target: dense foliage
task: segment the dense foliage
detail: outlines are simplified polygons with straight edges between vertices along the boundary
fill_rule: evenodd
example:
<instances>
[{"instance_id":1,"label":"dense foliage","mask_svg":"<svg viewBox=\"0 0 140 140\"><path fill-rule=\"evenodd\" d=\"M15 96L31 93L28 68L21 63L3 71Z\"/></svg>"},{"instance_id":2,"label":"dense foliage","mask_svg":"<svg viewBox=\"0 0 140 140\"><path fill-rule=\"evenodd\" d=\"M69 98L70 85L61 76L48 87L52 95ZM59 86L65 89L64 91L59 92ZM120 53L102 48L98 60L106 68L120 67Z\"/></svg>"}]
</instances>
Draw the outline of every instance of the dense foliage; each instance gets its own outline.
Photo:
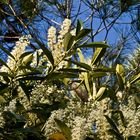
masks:
<instances>
[{"instance_id":1,"label":"dense foliage","mask_svg":"<svg viewBox=\"0 0 140 140\"><path fill-rule=\"evenodd\" d=\"M110 49L106 42L90 42L86 40L92 29L83 28L82 22L78 21L75 29L70 30L71 20L65 19L57 36L55 27L50 27L48 31L48 43L45 45L36 38L35 39L36 44L34 45L35 49L29 48L30 44L33 40L30 35L21 37L11 52L1 46L2 51L8 55L7 63L0 59L2 66L0 70L1 81L0 82L0 140L13 140L18 139L25 140L34 139L41 140L45 139L56 140L84 140L97 139L102 140L107 139L128 140L140 138L140 126L139 122L140 118L140 105L139 86L140 74L138 70L136 73L129 74L130 70L121 63L109 65L105 63L106 59L106 51ZM82 54L83 47L88 49L92 48L95 50L92 57Z\"/></svg>"}]
</instances>

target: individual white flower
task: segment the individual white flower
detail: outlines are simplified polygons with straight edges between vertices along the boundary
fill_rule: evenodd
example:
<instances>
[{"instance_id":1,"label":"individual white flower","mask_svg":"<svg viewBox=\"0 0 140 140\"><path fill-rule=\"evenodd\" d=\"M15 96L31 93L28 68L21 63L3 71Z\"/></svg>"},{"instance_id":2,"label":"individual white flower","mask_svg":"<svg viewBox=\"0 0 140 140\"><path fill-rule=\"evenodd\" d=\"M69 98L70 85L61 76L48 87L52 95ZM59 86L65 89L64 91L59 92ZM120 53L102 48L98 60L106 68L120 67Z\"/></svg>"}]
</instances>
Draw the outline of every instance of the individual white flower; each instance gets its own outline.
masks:
<instances>
[{"instance_id":1,"label":"individual white flower","mask_svg":"<svg viewBox=\"0 0 140 140\"><path fill-rule=\"evenodd\" d=\"M122 91L118 91L116 94L116 96L119 100L123 98L123 92Z\"/></svg>"}]
</instances>

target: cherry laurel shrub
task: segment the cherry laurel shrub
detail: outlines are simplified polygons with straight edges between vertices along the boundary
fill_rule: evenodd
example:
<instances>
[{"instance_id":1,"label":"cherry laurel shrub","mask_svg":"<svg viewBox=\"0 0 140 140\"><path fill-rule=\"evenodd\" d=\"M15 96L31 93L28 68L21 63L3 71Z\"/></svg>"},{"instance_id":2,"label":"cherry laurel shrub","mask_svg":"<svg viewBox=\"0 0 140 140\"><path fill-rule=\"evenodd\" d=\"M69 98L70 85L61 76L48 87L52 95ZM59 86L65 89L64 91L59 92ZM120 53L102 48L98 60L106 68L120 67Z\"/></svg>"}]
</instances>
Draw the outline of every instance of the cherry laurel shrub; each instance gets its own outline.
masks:
<instances>
[{"instance_id":1,"label":"cherry laurel shrub","mask_svg":"<svg viewBox=\"0 0 140 140\"><path fill-rule=\"evenodd\" d=\"M91 31L92 30L83 28L82 22L78 21L75 29L71 30L71 20L65 19L61 26L61 30L57 31L54 27L50 27L48 31L48 37L47 44L44 44L36 38L32 39L36 44L33 49L26 49L30 47L30 36L23 36L16 42L15 46L11 52L3 47L0 48L8 55L7 61L0 60L1 65L0 72L0 140L13 140L18 139L27 140L31 139L42 140L46 139L51 140L95 140L123 140L140 139L140 98L132 93L133 85L139 83L140 73L135 73L128 77L124 65L120 64L109 66L104 63L104 57L109 47L107 43L103 42L90 42L88 38ZM90 49L94 50L92 56L83 53L85 49ZM135 92L139 92L137 89Z\"/></svg>"}]
</instances>

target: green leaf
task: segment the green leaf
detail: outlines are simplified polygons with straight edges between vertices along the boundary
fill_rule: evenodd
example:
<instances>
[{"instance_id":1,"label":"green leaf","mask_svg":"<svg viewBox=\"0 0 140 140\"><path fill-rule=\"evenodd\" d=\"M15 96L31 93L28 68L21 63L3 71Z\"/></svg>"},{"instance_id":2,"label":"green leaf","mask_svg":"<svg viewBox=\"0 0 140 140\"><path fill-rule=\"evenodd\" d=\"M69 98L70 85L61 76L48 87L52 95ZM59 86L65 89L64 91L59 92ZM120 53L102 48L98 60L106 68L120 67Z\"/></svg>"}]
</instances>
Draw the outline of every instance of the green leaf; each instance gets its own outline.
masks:
<instances>
[{"instance_id":1,"label":"green leaf","mask_svg":"<svg viewBox=\"0 0 140 140\"><path fill-rule=\"evenodd\" d=\"M92 70L91 66L85 63L75 61L69 60L67 61L69 61L74 64L75 64L80 67L90 71Z\"/></svg>"},{"instance_id":2,"label":"green leaf","mask_svg":"<svg viewBox=\"0 0 140 140\"><path fill-rule=\"evenodd\" d=\"M97 100L101 98L105 92L106 91L106 87L101 87L98 91L95 98Z\"/></svg>"},{"instance_id":3,"label":"green leaf","mask_svg":"<svg viewBox=\"0 0 140 140\"><path fill-rule=\"evenodd\" d=\"M72 134L70 128L63 122L57 119L54 119L58 126L61 130L64 135L65 133L65 135L67 138L67 140L72 140L72 135L71 137Z\"/></svg>"},{"instance_id":4,"label":"green leaf","mask_svg":"<svg viewBox=\"0 0 140 140\"><path fill-rule=\"evenodd\" d=\"M106 48L96 48L92 59L91 64L94 65L98 63L101 59L105 53L106 52Z\"/></svg>"},{"instance_id":5,"label":"green leaf","mask_svg":"<svg viewBox=\"0 0 140 140\"><path fill-rule=\"evenodd\" d=\"M2 104L6 102L6 101L3 96L0 95L0 104Z\"/></svg>"},{"instance_id":6,"label":"green leaf","mask_svg":"<svg viewBox=\"0 0 140 140\"><path fill-rule=\"evenodd\" d=\"M50 61L53 66L54 64L54 59L52 54L47 48L47 47L38 40L36 40L40 47L43 51L43 52L47 57L49 61Z\"/></svg>"},{"instance_id":7,"label":"green leaf","mask_svg":"<svg viewBox=\"0 0 140 140\"><path fill-rule=\"evenodd\" d=\"M113 134L115 136L117 140L124 140L123 136L119 133L112 129L109 129L108 132L112 135Z\"/></svg>"},{"instance_id":8,"label":"green leaf","mask_svg":"<svg viewBox=\"0 0 140 140\"><path fill-rule=\"evenodd\" d=\"M76 47L79 48L84 48L82 47L91 48L106 48L110 47L106 44L102 42L91 42L93 43L83 44Z\"/></svg>"},{"instance_id":9,"label":"green leaf","mask_svg":"<svg viewBox=\"0 0 140 140\"><path fill-rule=\"evenodd\" d=\"M10 53L11 52L7 50L7 49L0 45L0 49L1 49L9 56L14 59L15 59L14 56Z\"/></svg>"},{"instance_id":10,"label":"green leaf","mask_svg":"<svg viewBox=\"0 0 140 140\"><path fill-rule=\"evenodd\" d=\"M33 58L33 54L29 54L23 58L22 63L25 65L30 64L32 62Z\"/></svg>"},{"instance_id":11,"label":"green leaf","mask_svg":"<svg viewBox=\"0 0 140 140\"><path fill-rule=\"evenodd\" d=\"M77 22L76 33L76 37L80 31L83 27L83 24L81 20L78 20Z\"/></svg>"},{"instance_id":12,"label":"green leaf","mask_svg":"<svg viewBox=\"0 0 140 140\"><path fill-rule=\"evenodd\" d=\"M124 127L126 127L126 122L122 111L120 110L113 110L112 113L115 114L117 113L119 116L119 118Z\"/></svg>"},{"instance_id":13,"label":"green leaf","mask_svg":"<svg viewBox=\"0 0 140 140\"><path fill-rule=\"evenodd\" d=\"M140 73L136 75L132 78L134 79L130 81L130 84L132 84L140 80Z\"/></svg>"},{"instance_id":14,"label":"green leaf","mask_svg":"<svg viewBox=\"0 0 140 140\"><path fill-rule=\"evenodd\" d=\"M93 68L93 70L91 71L96 72L115 72L115 69L113 68L103 67L99 67L97 68Z\"/></svg>"},{"instance_id":15,"label":"green leaf","mask_svg":"<svg viewBox=\"0 0 140 140\"><path fill-rule=\"evenodd\" d=\"M113 120L106 115L104 115L108 122L114 131L115 130L118 134L119 132L119 131L117 127L117 126Z\"/></svg>"},{"instance_id":16,"label":"green leaf","mask_svg":"<svg viewBox=\"0 0 140 140\"><path fill-rule=\"evenodd\" d=\"M79 47L77 50L78 55L80 59L80 62L85 63L85 59L83 54L81 50L80 49Z\"/></svg>"},{"instance_id":17,"label":"green leaf","mask_svg":"<svg viewBox=\"0 0 140 140\"><path fill-rule=\"evenodd\" d=\"M70 78L78 78L79 76L80 75L76 73L66 72L54 72L50 74L49 74L44 78L47 79L57 79Z\"/></svg>"},{"instance_id":18,"label":"green leaf","mask_svg":"<svg viewBox=\"0 0 140 140\"><path fill-rule=\"evenodd\" d=\"M125 72L123 66L124 65L118 64L117 63L116 69L116 73L118 81L120 91L121 90L125 89L124 88L125 80Z\"/></svg>"},{"instance_id":19,"label":"green leaf","mask_svg":"<svg viewBox=\"0 0 140 140\"><path fill-rule=\"evenodd\" d=\"M23 81L28 80L42 80L46 78L43 76L33 76L35 75L31 76L27 76L23 77L25 75L22 75L22 77L17 78L18 81L23 80Z\"/></svg>"},{"instance_id":20,"label":"green leaf","mask_svg":"<svg viewBox=\"0 0 140 140\"><path fill-rule=\"evenodd\" d=\"M1 59L0 58L0 63L5 66L11 71L11 70L7 64Z\"/></svg>"},{"instance_id":21,"label":"green leaf","mask_svg":"<svg viewBox=\"0 0 140 140\"><path fill-rule=\"evenodd\" d=\"M78 40L83 38L89 34L92 30L90 29L82 29L77 35L75 38L75 40Z\"/></svg>"},{"instance_id":22,"label":"green leaf","mask_svg":"<svg viewBox=\"0 0 140 140\"><path fill-rule=\"evenodd\" d=\"M30 94L32 90L31 86L27 86L24 82L20 81L19 84L23 90L25 94L28 99L29 101L30 99Z\"/></svg>"},{"instance_id":23,"label":"green leaf","mask_svg":"<svg viewBox=\"0 0 140 140\"><path fill-rule=\"evenodd\" d=\"M74 36L71 35L71 33L67 33L64 38L64 41L63 42L65 51L67 51L72 47L74 40Z\"/></svg>"},{"instance_id":24,"label":"green leaf","mask_svg":"<svg viewBox=\"0 0 140 140\"><path fill-rule=\"evenodd\" d=\"M69 72L76 73L81 72L85 72L87 71L79 68L61 68L63 69L59 69L58 71Z\"/></svg>"},{"instance_id":25,"label":"green leaf","mask_svg":"<svg viewBox=\"0 0 140 140\"><path fill-rule=\"evenodd\" d=\"M8 87L8 84L7 84L0 82L0 90L2 90Z\"/></svg>"},{"instance_id":26,"label":"green leaf","mask_svg":"<svg viewBox=\"0 0 140 140\"><path fill-rule=\"evenodd\" d=\"M123 65L121 64L117 64L116 68L116 72L122 77L125 75L125 71Z\"/></svg>"},{"instance_id":27,"label":"green leaf","mask_svg":"<svg viewBox=\"0 0 140 140\"><path fill-rule=\"evenodd\" d=\"M91 76L94 78L98 78L106 76L108 74L105 72L95 72L91 73Z\"/></svg>"},{"instance_id":28,"label":"green leaf","mask_svg":"<svg viewBox=\"0 0 140 140\"><path fill-rule=\"evenodd\" d=\"M140 136L130 136L125 140L140 140Z\"/></svg>"},{"instance_id":29,"label":"green leaf","mask_svg":"<svg viewBox=\"0 0 140 140\"><path fill-rule=\"evenodd\" d=\"M0 72L0 76L3 76L4 78L4 76L13 78L13 76L12 75L7 73L8 72Z\"/></svg>"},{"instance_id":30,"label":"green leaf","mask_svg":"<svg viewBox=\"0 0 140 140\"><path fill-rule=\"evenodd\" d=\"M25 52L21 55L19 59L22 59L27 56L34 53L32 52L34 51L28 51L30 52Z\"/></svg>"}]
</instances>

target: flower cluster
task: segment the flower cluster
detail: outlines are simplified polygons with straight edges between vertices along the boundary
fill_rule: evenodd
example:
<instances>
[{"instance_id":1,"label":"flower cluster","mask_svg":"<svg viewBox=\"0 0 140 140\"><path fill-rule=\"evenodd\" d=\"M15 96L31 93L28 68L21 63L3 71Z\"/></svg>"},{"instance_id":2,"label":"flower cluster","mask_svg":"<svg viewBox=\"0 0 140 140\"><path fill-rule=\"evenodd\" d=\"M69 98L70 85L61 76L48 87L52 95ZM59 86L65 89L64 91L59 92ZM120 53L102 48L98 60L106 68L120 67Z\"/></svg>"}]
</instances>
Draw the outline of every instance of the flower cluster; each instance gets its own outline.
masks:
<instances>
[{"instance_id":1,"label":"flower cluster","mask_svg":"<svg viewBox=\"0 0 140 140\"><path fill-rule=\"evenodd\" d=\"M29 36L24 36L20 38L19 41L16 42L16 44L11 53L13 57L9 56L8 55L7 64L9 68L5 67L7 66L2 66L0 70L1 72L16 73L18 71L18 67L20 63L20 57L24 52L26 48L26 47L29 43Z\"/></svg>"},{"instance_id":2,"label":"flower cluster","mask_svg":"<svg viewBox=\"0 0 140 140\"><path fill-rule=\"evenodd\" d=\"M57 88L57 86L56 85L52 85L38 84L38 86L37 84L31 93L30 100L30 102L32 105L40 103L45 104L45 103L48 104L52 104L55 100L55 102L58 101L60 101L63 97L64 99L65 94L65 90L61 89L61 90Z\"/></svg>"},{"instance_id":3,"label":"flower cluster","mask_svg":"<svg viewBox=\"0 0 140 140\"><path fill-rule=\"evenodd\" d=\"M130 96L128 102L128 104L126 105L122 104L121 106L120 104L120 109L123 113L125 120L125 126L126 124L125 129L121 124L119 127L120 130L126 138L128 136L131 135L136 135L136 136L140 135L140 122L139 124L140 118L140 108L136 109L134 101L134 97Z\"/></svg>"},{"instance_id":4,"label":"flower cluster","mask_svg":"<svg viewBox=\"0 0 140 140\"><path fill-rule=\"evenodd\" d=\"M61 29L57 38L57 43L56 40L56 29L54 27L50 27L48 31L48 45L50 49L52 52L54 59L55 64L59 63L62 59L64 55L64 49L63 42L65 34L68 33L69 30L71 25L71 20L67 19L66 18L63 22L63 23L61 27Z\"/></svg>"},{"instance_id":5,"label":"flower cluster","mask_svg":"<svg viewBox=\"0 0 140 140\"><path fill-rule=\"evenodd\" d=\"M94 138L94 136L95 134L102 137L103 139L107 139L111 136L107 135L107 128L109 128L109 126L104 116L104 107L99 103L98 103L93 106L93 103L83 103L79 101L70 100L70 101L65 109L61 109L53 111L50 117L47 121L45 125L45 134L47 137L52 134L57 132L61 131L57 126L54 120L56 118L62 121L71 129L72 135L72 140L83 140L87 137L85 136L90 136ZM97 128L94 128L95 127Z\"/></svg>"}]
</instances>

